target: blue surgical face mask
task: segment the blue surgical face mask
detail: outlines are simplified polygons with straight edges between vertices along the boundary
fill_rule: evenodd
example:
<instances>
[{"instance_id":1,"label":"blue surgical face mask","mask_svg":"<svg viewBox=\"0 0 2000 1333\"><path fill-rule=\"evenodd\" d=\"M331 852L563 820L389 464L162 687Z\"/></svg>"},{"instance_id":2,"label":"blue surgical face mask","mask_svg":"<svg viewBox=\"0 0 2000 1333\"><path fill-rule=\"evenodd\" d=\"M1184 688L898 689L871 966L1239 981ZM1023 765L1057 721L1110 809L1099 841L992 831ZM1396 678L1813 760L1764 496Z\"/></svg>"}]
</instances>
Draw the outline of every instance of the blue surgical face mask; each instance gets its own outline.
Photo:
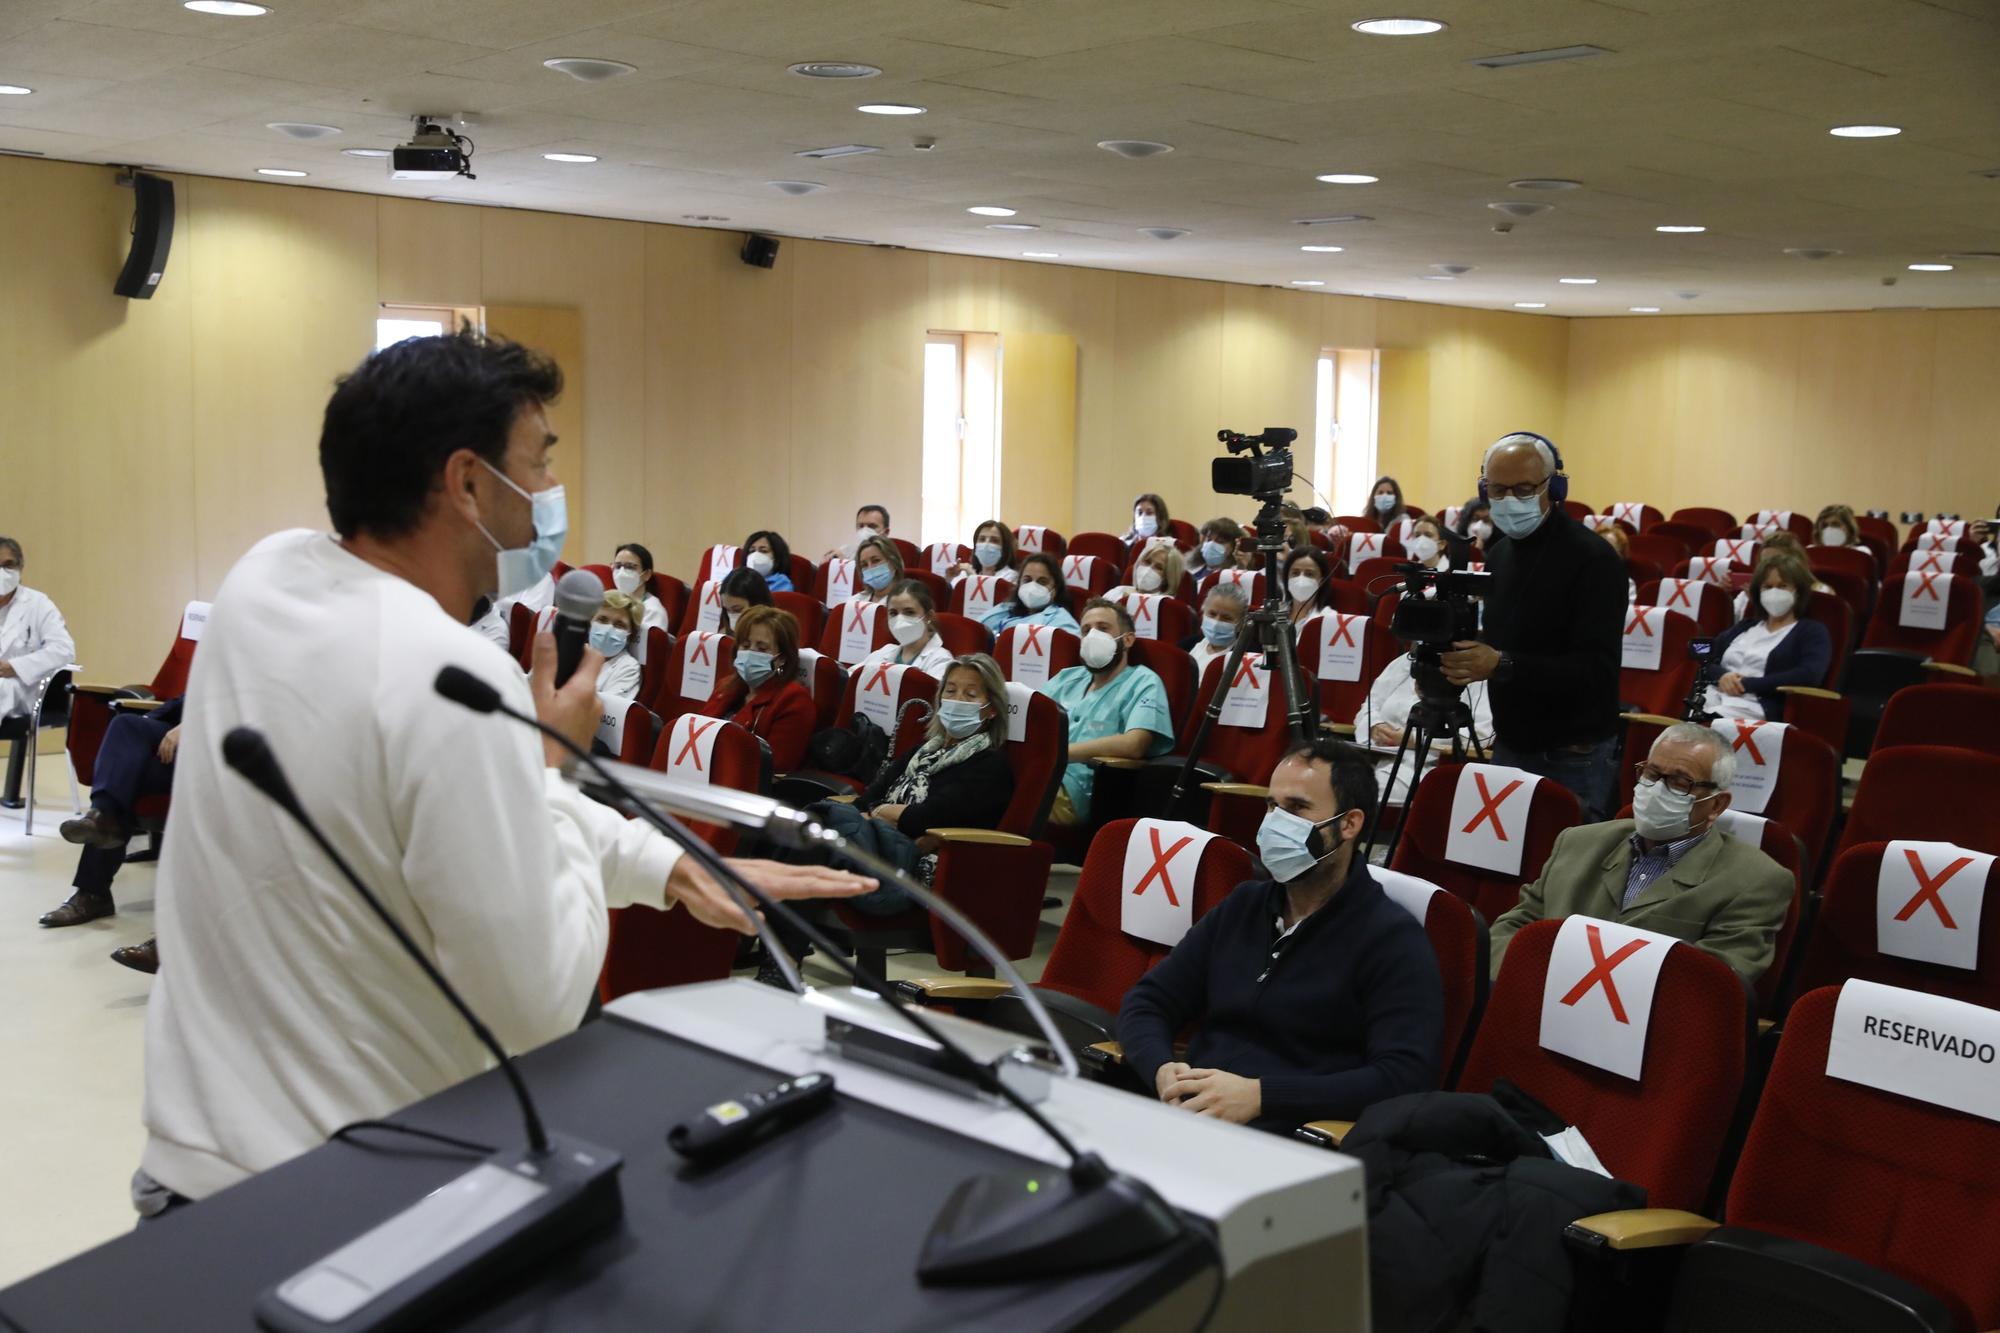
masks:
<instances>
[{"instance_id":1,"label":"blue surgical face mask","mask_svg":"<svg viewBox=\"0 0 2000 1333\"><path fill-rule=\"evenodd\" d=\"M1206 567L1217 567L1223 564L1227 556L1227 551L1222 543L1212 540L1204 540L1201 545L1200 549L1203 562Z\"/></svg>"},{"instance_id":2,"label":"blue surgical face mask","mask_svg":"<svg viewBox=\"0 0 2000 1333\"><path fill-rule=\"evenodd\" d=\"M736 653L734 661L735 670L747 686L753 689L763 684L775 673L775 654L755 650L739 649Z\"/></svg>"},{"instance_id":3,"label":"blue surgical face mask","mask_svg":"<svg viewBox=\"0 0 2000 1333\"><path fill-rule=\"evenodd\" d=\"M1272 807L1266 814L1257 834L1258 854L1271 876L1280 883L1291 882L1317 866L1323 858L1314 855L1308 846L1315 831L1337 821L1345 811L1318 825L1281 808ZM1325 855L1330 856L1339 850L1337 840L1334 848Z\"/></svg>"},{"instance_id":4,"label":"blue surgical face mask","mask_svg":"<svg viewBox=\"0 0 2000 1333\"><path fill-rule=\"evenodd\" d=\"M1149 538L1157 533L1159 524L1156 516L1149 513L1139 513L1135 512L1133 528L1137 535Z\"/></svg>"},{"instance_id":5,"label":"blue surgical face mask","mask_svg":"<svg viewBox=\"0 0 2000 1333\"><path fill-rule=\"evenodd\" d=\"M864 585L872 591L879 591L888 586L893 577L893 571L887 563L879 563L865 568L861 575Z\"/></svg>"},{"instance_id":6,"label":"blue surgical face mask","mask_svg":"<svg viewBox=\"0 0 2000 1333\"><path fill-rule=\"evenodd\" d=\"M1524 497L1503 496L1493 500L1490 513L1492 521L1499 531L1507 537L1517 539L1526 538L1537 530L1545 518L1539 495Z\"/></svg>"},{"instance_id":7,"label":"blue surgical face mask","mask_svg":"<svg viewBox=\"0 0 2000 1333\"><path fill-rule=\"evenodd\" d=\"M1238 629L1237 625L1212 616L1203 618L1202 627L1203 638L1211 645L1218 648L1226 647L1235 639Z\"/></svg>"},{"instance_id":8,"label":"blue surgical face mask","mask_svg":"<svg viewBox=\"0 0 2000 1333\"><path fill-rule=\"evenodd\" d=\"M593 622L588 635L589 646L595 649L607 659L615 657L624 651L629 638L629 631L614 625Z\"/></svg>"},{"instance_id":9,"label":"blue surgical face mask","mask_svg":"<svg viewBox=\"0 0 2000 1333\"><path fill-rule=\"evenodd\" d=\"M980 729L985 722L981 716L984 706L975 702L962 700L944 700L938 706L939 720L946 733L955 740L965 739Z\"/></svg>"},{"instance_id":10,"label":"blue surgical face mask","mask_svg":"<svg viewBox=\"0 0 2000 1333\"><path fill-rule=\"evenodd\" d=\"M997 542L983 542L975 544L974 551L980 567L989 569L997 567L1001 561L1003 553L1002 545Z\"/></svg>"},{"instance_id":11,"label":"blue surgical face mask","mask_svg":"<svg viewBox=\"0 0 2000 1333\"><path fill-rule=\"evenodd\" d=\"M1376 511L1385 514L1393 511L1396 506L1396 497L1390 493L1376 494L1373 499L1373 504Z\"/></svg>"},{"instance_id":12,"label":"blue surgical face mask","mask_svg":"<svg viewBox=\"0 0 2000 1333\"><path fill-rule=\"evenodd\" d=\"M482 523L474 523L495 549L499 598L507 598L525 591L550 574L558 560L568 527L565 492L561 485L530 494L497 469L481 458L480 463L505 485L530 502L535 536L527 548L503 548Z\"/></svg>"}]
</instances>

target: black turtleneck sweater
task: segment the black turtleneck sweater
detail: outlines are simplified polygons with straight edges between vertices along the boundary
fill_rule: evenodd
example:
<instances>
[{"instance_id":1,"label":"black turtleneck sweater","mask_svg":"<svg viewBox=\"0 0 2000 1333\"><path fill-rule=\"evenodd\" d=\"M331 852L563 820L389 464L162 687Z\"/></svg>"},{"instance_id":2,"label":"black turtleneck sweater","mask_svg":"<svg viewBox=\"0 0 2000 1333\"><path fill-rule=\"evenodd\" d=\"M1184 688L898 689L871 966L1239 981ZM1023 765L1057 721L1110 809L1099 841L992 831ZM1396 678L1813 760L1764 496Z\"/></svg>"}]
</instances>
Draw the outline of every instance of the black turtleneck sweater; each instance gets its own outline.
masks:
<instances>
[{"instance_id":1,"label":"black turtleneck sweater","mask_svg":"<svg viewBox=\"0 0 2000 1333\"><path fill-rule=\"evenodd\" d=\"M1444 1002L1436 957L1420 924L1385 895L1357 855L1339 891L1281 940L1277 923L1287 904L1284 886L1268 879L1244 882L1192 927L1179 944L1128 992L1116 1025L1127 1065L1152 1089L1159 1067L1174 1059L1174 1037L1192 1023L1196 1029L1184 1062L1261 1080L1262 1112L1252 1125L1285 1133L1315 1118L1354 1119L1366 1106L1393 1096L1437 1088Z\"/></svg>"},{"instance_id":2,"label":"black turtleneck sweater","mask_svg":"<svg viewBox=\"0 0 2000 1333\"><path fill-rule=\"evenodd\" d=\"M1620 723L1619 679L1628 579L1622 562L1609 543L1569 517L1557 505L1529 537L1518 540L1497 535L1488 543L1487 564L1493 583L1484 605L1483 638L1514 660L1512 679L1490 683L1490 702L1499 741L1522 752L1595 743L1613 734Z\"/></svg>"}]
</instances>

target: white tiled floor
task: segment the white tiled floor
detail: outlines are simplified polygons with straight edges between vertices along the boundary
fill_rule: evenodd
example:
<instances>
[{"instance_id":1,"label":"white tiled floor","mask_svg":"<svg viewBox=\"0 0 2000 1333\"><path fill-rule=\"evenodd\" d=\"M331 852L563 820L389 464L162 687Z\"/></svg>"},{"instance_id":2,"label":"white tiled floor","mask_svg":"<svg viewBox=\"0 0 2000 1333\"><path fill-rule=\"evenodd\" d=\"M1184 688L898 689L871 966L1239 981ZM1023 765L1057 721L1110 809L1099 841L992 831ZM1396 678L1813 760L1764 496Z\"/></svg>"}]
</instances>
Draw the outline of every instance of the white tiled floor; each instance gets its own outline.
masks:
<instances>
[{"instance_id":1,"label":"white tiled floor","mask_svg":"<svg viewBox=\"0 0 2000 1333\"><path fill-rule=\"evenodd\" d=\"M28 839L19 812L0 811L0 1145L0 1287L129 1230L135 1221L126 1190L144 1140L140 1122L143 1018L152 979L109 962L110 950L146 939L152 932L153 864L130 866L119 876L117 916L60 931L41 928L36 919L68 896L78 850L60 839L56 827L70 812L60 763L42 765L36 835ZM1017 964L1029 980L1039 979L1064 909L1047 911L1034 956ZM932 957L913 954L890 958L891 977L927 976L936 970ZM806 977L815 984L836 984L839 974L822 959L809 962ZM1075 874L1059 870L1050 889L1067 903Z\"/></svg>"}]
</instances>

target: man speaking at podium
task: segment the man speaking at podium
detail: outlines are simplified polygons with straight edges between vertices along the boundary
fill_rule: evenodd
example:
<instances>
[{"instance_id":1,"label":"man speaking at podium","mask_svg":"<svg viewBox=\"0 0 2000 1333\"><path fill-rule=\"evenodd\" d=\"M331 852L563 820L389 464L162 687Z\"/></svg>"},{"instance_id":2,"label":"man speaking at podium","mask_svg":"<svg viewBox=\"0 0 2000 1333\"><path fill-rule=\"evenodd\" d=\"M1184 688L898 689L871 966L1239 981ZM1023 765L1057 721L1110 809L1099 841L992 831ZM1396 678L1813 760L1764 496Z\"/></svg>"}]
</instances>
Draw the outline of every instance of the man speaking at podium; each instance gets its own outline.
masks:
<instances>
[{"instance_id":1,"label":"man speaking at podium","mask_svg":"<svg viewBox=\"0 0 2000 1333\"><path fill-rule=\"evenodd\" d=\"M561 750L521 725L468 712L432 692L439 668L457 664L586 746L600 712L593 685L603 659L592 650L558 689L553 636L539 636L529 681L502 650L468 627L479 601L512 594L550 573L568 526L562 489L551 474L545 406L562 388L559 368L527 348L467 333L405 341L373 355L337 387L325 411L319 454L335 536L298 530L267 537L240 560L221 585L190 682L174 808L159 875L158 926L164 966L146 1017L145 1153L132 1192L142 1214L205 1196L318 1145L345 1123L382 1116L488 1068L488 1053L338 872L286 815L223 763L220 739L239 724L262 729L304 807L508 1049L527 1050L576 1027L606 955L608 906L680 904L709 925L750 928L721 887L656 833L586 799L555 771ZM742 869L777 897L847 896L873 882L831 870L746 862Z\"/></svg>"}]
</instances>

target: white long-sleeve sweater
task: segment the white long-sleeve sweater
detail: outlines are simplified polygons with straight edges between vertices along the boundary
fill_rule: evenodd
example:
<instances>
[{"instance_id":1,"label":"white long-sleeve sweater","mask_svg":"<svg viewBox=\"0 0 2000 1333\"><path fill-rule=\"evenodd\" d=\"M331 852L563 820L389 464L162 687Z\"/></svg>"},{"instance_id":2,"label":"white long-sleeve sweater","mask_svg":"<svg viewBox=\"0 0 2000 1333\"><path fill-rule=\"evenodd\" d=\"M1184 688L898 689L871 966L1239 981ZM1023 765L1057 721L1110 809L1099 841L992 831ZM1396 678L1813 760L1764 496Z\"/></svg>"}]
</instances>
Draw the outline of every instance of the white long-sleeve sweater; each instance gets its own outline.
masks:
<instances>
[{"instance_id":1,"label":"white long-sleeve sweater","mask_svg":"<svg viewBox=\"0 0 2000 1333\"><path fill-rule=\"evenodd\" d=\"M678 851L649 831L586 799L545 764L540 737L503 717L476 715L435 695L431 682L446 663L472 671L523 711L533 707L527 683L503 651L449 615L417 586L351 556L328 535L293 530L265 539L235 566L220 589L193 669L157 895L162 968L147 1012L144 1170L175 1191L198 1199L317 1145L346 1122L385 1115L487 1068L491 1060L457 1015L302 830L222 762L220 740L234 726L250 724L265 732L302 805L509 1050L522 1051L575 1029L606 954L608 905L661 904Z\"/></svg>"}]
</instances>

